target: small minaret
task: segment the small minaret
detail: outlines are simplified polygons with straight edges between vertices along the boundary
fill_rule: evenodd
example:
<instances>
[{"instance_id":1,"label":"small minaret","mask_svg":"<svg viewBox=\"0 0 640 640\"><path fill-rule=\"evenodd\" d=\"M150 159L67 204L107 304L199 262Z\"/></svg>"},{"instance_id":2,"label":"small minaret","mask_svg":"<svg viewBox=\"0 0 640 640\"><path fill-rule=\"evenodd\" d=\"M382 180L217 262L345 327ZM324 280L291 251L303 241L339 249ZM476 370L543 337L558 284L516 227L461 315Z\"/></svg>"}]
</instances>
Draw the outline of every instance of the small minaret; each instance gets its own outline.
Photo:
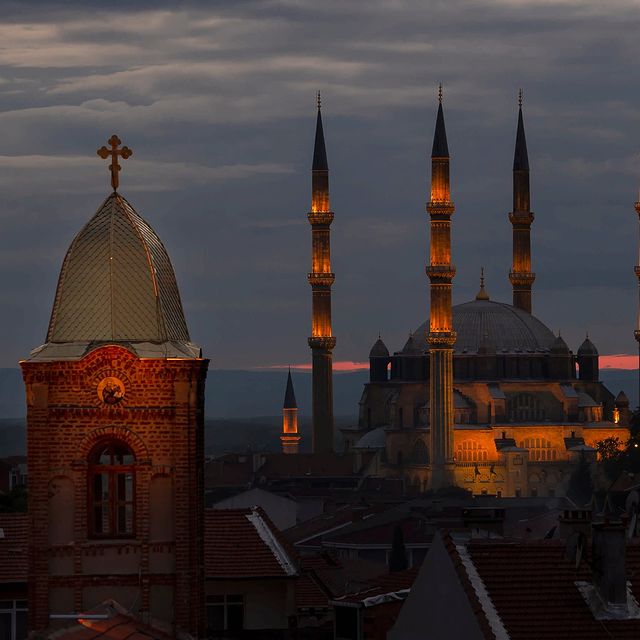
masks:
<instances>
[{"instance_id":1,"label":"small minaret","mask_svg":"<svg viewBox=\"0 0 640 640\"><path fill-rule=\"evenodd\" d=\"M335 278L331 270L330 257L330 228L334 215L330 209L328 164L322 125L320 95L318 91L317 100L317 120L312 169L312 201L308 219L312 228L312 270L307 276L312 289L312 334L308 341L312 354L313 453L324 453L333 451L334 418L333 411L332 354L336 341L332 334L331 317L331 287Z\"/></svg>"},{"instance_id":2,"label":"small minaret","mask_svg":"<svg viewBox=\"0 0 640 640\"><path fill-rule=\"evenodd\" d=\"M639 397L638 406L640 409L640 193L639 196L639 200L635 202L635 209L638 216L639 226L638 260L634 270L638 281L639 288L638 311L637 309L636 327L634 331L634 336L638 344L638 373Z\"/></svg>"},{"instance_id":3,"label":"small minaret","mask_svg":"<svg viewBox=\"0 0 640 640\"><path fill-rule=\"evenodd\" d=\"M456 338L452 323L452 280L455 274L455 268L451 263L451 247L450 224L454 206L450 198L449 171L449 156L442 104L442 85L440 85L438 110L431 157L432 170L431 181L431 196L427 208L430 218L430 264L426 270L430 283L430 324L427 336L430 353L430 379L429 383L431 478L431 489L453 485L454 454L453 449L453 348Z\"/></svg>"},{"instance_id":4,"label":"small minaret","mask_svg":"<svg viewBox=\"0 0 640 640\"><path fill-rule=\"evenodd\" d=\"M530 210L530 190L528 157L522 112L523 93L520 89L518 100L519 108L515 149L513 167L513 211L509 213L509 219L513 227L513 257L512 266L509 276L513 289L513 306L522 309L528 313L532 313L532 297L531 288L536 276L531 271L531 261L530 228L535 216Z\"/></svg>"},{"instance_id":5,"label":"small minaret","mask_svg":"<svg viewBox=\"0 0 640 640\"><path fill-rule=\"evenodd\" d=\"M298 410L292 380L290 369L289 370L283 406L283 424L282 433L280 437L283 453L288 454L298 454L300 438L298 430Z\"/></svg>"}]
</instances>

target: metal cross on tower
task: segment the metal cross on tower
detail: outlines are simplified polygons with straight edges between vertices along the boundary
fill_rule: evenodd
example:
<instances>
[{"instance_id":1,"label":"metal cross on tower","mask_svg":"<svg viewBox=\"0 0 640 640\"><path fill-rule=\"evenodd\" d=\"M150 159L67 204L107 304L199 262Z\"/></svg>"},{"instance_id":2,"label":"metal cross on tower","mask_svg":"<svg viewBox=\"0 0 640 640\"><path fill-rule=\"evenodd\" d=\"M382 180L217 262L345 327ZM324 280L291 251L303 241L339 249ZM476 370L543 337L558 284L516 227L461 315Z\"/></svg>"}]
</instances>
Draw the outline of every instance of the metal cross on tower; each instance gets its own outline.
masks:
<instances>
[{"instance_id":1,"label":"metal cross on tower","mask_svg":"<svg viewBox=\"0 0 640 640\"><path fill-rule=\"evenodd\" d=\"M109 138L108 143L110 145L111 149L104 146L97 150L97 154L104 159L111 157L111 162L109 166L111 174L111 184L114 191L116 191L119 185L119 178L118 174L122 167L118 163L118 158L127 159L131 156L133 152L129 147L125 146L118 148L121 143L121 141L118 136L114 134Z\"/></svg>"}]
</instances>

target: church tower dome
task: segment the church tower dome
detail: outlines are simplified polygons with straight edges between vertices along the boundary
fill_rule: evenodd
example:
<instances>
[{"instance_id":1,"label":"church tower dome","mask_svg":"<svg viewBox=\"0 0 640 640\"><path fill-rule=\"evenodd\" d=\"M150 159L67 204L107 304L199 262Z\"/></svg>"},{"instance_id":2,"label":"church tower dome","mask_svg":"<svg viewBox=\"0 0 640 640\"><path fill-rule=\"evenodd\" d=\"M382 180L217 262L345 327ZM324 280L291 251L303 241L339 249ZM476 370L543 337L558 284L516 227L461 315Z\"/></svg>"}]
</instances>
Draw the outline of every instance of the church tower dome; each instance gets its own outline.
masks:
<instances>
[{"instance_id":1,"label":"church tower dome","mask_svg":"<svg viewBox=\"0 0 640 640\"><path fill-rule=\"evenodd\" d=\"M68 357L81 356L87 347L103 343L125 343L139 355L153 355L197 357L200 350L191 343L174 272L169 256L161 240L149 225L120 194L114 191L105 200L95 214L74 238L65 256L59 278L47 335L47 343L38 354L42 357L64 354Z\"/></svg>"}]
</instances>

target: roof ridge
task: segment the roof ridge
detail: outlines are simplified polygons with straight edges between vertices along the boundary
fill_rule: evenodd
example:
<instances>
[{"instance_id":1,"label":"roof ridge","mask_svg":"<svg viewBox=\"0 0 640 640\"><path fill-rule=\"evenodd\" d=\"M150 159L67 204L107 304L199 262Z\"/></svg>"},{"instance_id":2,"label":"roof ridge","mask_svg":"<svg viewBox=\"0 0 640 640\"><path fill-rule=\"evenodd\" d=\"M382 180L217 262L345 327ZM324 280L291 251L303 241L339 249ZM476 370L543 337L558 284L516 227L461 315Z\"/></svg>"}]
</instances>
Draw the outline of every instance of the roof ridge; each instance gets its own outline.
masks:
<instances>
[{"instance_id":1,"label":"roof ridge","mask_svg":"<svg viewBox=\"0 0 640 640\"><path fill-rule=\"evenodd\" d=\"M251 512L245 516L252 524L263 541L269 548L280 565L288 576L298 575L298 570L293 560L278 539L265 519L263 510L259 507L250 510Z\"/></svg>"},{"instance_id":2,"label":"roof ridge","mask_svg":"<svg viewBox=\"0 0 640 640\"><path fill-rule=\"evenodd\" d=\"M491 598L482 578L474 564L466 544L460 543L456 543L447 533L450 543L450 549L455 551L457 558L467 580L477 599L483 614L484 620L495 640L509 640L510 637Z\"/></svg>"}]
</instances>

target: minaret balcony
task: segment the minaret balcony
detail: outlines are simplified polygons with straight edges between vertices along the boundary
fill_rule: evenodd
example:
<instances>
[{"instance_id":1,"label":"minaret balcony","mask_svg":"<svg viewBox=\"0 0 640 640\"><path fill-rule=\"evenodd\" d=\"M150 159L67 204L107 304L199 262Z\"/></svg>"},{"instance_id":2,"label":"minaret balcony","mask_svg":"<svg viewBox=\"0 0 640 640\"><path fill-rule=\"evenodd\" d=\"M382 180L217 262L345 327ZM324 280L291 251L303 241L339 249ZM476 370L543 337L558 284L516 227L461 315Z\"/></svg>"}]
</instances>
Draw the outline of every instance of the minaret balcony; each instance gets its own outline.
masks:
<instances>
[{"instance_id":1,"label":"minaret balcony","mask_svg":"<svg viewBox=\"0 0 640 640\"><path fill-rule=\"evenodd\" d=\"M308 274L308 281L312 287L331 287L335 280L335 274L330 272L322 273L324 272L312 272Z\"/></svg>"},{"instance_id":2,"label":"minaret balcony","mask_svg":"<svg viewBox=\"0 0 640 640\"><path fill-rule=\"evenodd\" d=\"M428 343L436 348L440 347L441 348L453 347L456 341L457 335L455 331L430 331L427 337Z\"/></svg>"},{"instance_id":3,"label":"minaret balcony","mask_svg":"<svg viewBox=\"0 0 640 640\"><path fill-rule=\"evenodd\" d=\"M426 268L426 273L432 282L436 282L449 283L454 277L456 273L456 268L452 265L428 265Z\"/></svg>"},{"instance_id":4,"label":"minaret balcony","mask_svg":"<svg viewBox=\"0 0 640 640\"><path fill-rule=\"evenodd\" d=\"M311 349L316 349L331 350L335 347L336 343L336 338L332 336L313 336L308 338L308 343Z\"/></svg>"},{"instance_id":5,"label":"minaret balcony","mask_svg":"<svg viewBox=\"0 0 640 640\"><path fill-rule=\"evenodd\" d=\"M518 227L522 226L528 228L532 223L535 217L534 213L530 211L515 211L509 213L509 219L513 226Z\"/></svg>"},{"instance_id":6,"label":"minaret balcony","mask_svg":"<svg viewBox=\"0 0 640 640\"><path fill-rule=\"evenodd\" d=\"M537 274L530 272L519 272L509 271L509 279L512 285L523 286L531 286L535 280Z\"/></svg>"},{"instance_id":7,"label":"minaret balcony","mask_svg":"<svg viewBox=\"0 0 640 640\"><path fill-rule=\"evenodd\" d=\"M316 211L312 211L307 214L308 219L310 223L313 227L328 227L332 222L334 218L334 213L329 211L323 212Z\"/></svg>"}]
</instances>

